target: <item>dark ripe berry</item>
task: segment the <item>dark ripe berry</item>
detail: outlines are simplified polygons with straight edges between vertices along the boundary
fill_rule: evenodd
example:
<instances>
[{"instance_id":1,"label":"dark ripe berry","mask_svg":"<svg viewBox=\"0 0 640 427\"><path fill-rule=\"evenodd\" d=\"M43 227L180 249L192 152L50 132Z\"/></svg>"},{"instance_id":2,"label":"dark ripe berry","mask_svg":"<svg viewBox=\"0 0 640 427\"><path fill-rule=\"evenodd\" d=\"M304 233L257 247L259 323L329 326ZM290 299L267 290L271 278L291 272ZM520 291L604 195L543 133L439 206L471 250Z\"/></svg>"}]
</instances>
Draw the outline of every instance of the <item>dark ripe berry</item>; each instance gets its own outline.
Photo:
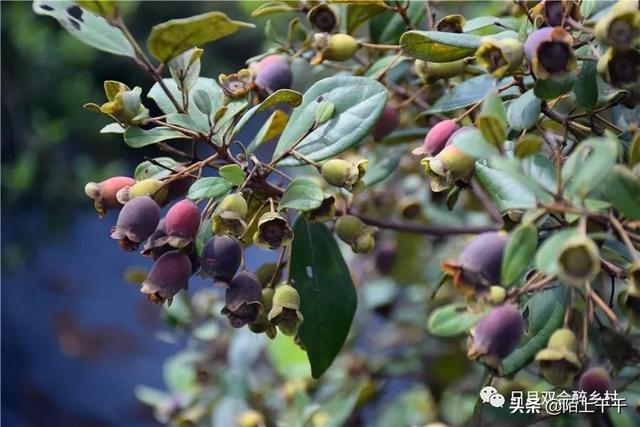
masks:
<instances>
[{"instance_id":1,"label":"dark ripe berry","mask_svg":"<svg viewBox=\"0 0 640 427\"><path fill-rule=\"evenodd\" d=\"M507 356L517 347L524 334L525 323L516 305L510 304L503 304L492 309L484 318L480 320L476 326L473 338L473 343L468 353L469 357L476 358L474 357L487 356L500 360L504 359Z\"/></svg>"},{"instance_id":2,"label":"dark ripe berry","mask_svg":"<svg viewBox=\"0 0 640 427\"><path fill-rule=\"evenodd\" d=\"M461 15L455 14L446 16L439 21L436 25L436 30L442 32L459 33L463 33L463 27L465 23L465 18Z\"/></svg>"},{"instance_id":3,"label":"dark ripe berry","mask_svg":"<svg viewBox=\"0 0 640 427\"><path fill-rule=\"evenodd\" d=\"M179 248L184 247L191 243L197 234L201 222L200 212L197 206L190 200L184 199L172 206L168 211L165 217L165 230L168 237L168 243L175 247Z\"/></svg>"},{"instance_id":4,"label":"dark ripe berry","mask_svg":"<svg viewBox=\"0 0 640 427\"><path fill-rule=\"evenodd\" d=\"M123 249L130 251L134 250L140 243L148 238L156 229L160 220L160 208L155 201L148 196L140 196L132 199L125 204L119 214L116 226L112 228L111 238L120 240L120 244Z\"/></svg>"},{"instance_id":5,"label":"dark ripe berry","mask_svg":"<svg viewBox=\"0 0 640 427\"><path fill-rule=\"evenodd\" d=\"M225 305L221 312L224 315L226 315L231 326L235 328L239 328L247 324L256 322L263 308L261 302L261 286L257 278L254 274L247 272L241 272L234 277L231 281L225 295Z\"/></svg>"},{"instance_id":6,"label":"dark ripe berry","mask_svg":"<svg viewBox=\"0 0 640 427\"><path fill-rule=\"evenodd\" d=\"M613 86L619 88L631 89L638 86L640 79L640 53L635 50L630 50L621 52L611 48L602 56L598 62L597 67L598 71L604 78L608 82Z\"/></svg>"},{"instance_id":7,"label":"dark ripe berry","mask_svg":"<svg viewBox=\"0 0 640 427\"><path fill-rule=\"evenodd\" d=\"M453 133L460 129L457 123L453 120L443 120L432 127L425 137L423 144L418 149L414 150L414 154L434 156L438 154L442 150Z\"/></svg>"},{"instance_id":8,"label":"dark ripe berry","mask_svg":"<svg viewBox=\"0 0 640 427\"><path fill-rule=\"evenodd\" d=\"M292 83L292 74L290 66L288 62L284 57L277 55L270 55L258 62L256 69L255 83L258 88L269 93L281 89L290 88Z\"/></svg>"},{"instance_id":9,"label":"dark ripe berry","mask_svg":"<svg viewBox=\"0 0 640 427\"><path fill-rule=\"evenodd\" d=\"M585 392L589 395L596 393L603 396L606 391L612 391L612 381L607 371L602 367L594 367L584 372L580 379L578 389Z\"/></svg>"},{"instance_id":10,"label":"dark ripe berry","mask_svg":"<svg viewBox=\"0 0 640 427\"><path fill-rule=\"evenodd\" d=\"M90 182L85 185L85 194L89 197L94 200L94 206L100 217L103 217L108 210L122 207L122 204L117 200L116 195L118 191L125 187L130 186L136 183L135 179L123 176L116 176L103 181L99 183Z\"/></svg>"},{"instance_id":11,"label":"dark ripe berry","mask_svg":"<svg viewBox=\"0 0 640 427\"><path fill-rule=\"evenodd\" d=\"M201 275L204 277L210 277L216 280L227 282L231 280L237 271L241 262L242 256L242 248L239 242L233 237L226 235L213 236L208 242L203 249L201 260Z\"/></svg>"},{"instance_id":12,"label":"dark ripe berry","mask_svg":"<svg viewBox=\"0 0 640 427\"><path fill-rule=\"evenodd\" d=\"M145 294L152 302L159 303L169 300L182 289L188 287L188 280L192 272L192 266L188 256L178 251L173 250L166 253L160 256L153 266L146 280L142 283L141 292Z\"/></svg>"},{"instance_id":13,"label":"dark ripe berry","mask_svg":"<svg viewBox=\"0 0 640 427\"><path fill-rule=\"evenodd\" d=\"M375 141L379 141L392 132L399 126L400 120L399 114L396 108L390 105L387 105L376 123L373 129L373 137Z\"/></svg>"},{"instance_id":14,"label":"dark ripe berry","mask_svg":"<svg viewBox=\"0 0 640 427\"><path fill-rule=\"evenodd\" d=\"M165 229L165 220L163 217L158 224L156 229L146 241L142 251L142 255L147 256L151 256L155 261L163 254L173 249L170 245L166 244L166 237L167 237Z\"/></svg>"},{"instance_id":15,"label":"dark ripe berry","mask_svg":"<svg viewBox=\"0 0 640 427\"><path fill-rule=\"evenodd\" d=\"M550 78L560 80L565 78L569 72L573 71L576 67L576 59L573 50L573 36L561 27L545 27L531 33L524 44L524 50L533 71L539 78L545 80Z\"/></svg>"}]
</instances>

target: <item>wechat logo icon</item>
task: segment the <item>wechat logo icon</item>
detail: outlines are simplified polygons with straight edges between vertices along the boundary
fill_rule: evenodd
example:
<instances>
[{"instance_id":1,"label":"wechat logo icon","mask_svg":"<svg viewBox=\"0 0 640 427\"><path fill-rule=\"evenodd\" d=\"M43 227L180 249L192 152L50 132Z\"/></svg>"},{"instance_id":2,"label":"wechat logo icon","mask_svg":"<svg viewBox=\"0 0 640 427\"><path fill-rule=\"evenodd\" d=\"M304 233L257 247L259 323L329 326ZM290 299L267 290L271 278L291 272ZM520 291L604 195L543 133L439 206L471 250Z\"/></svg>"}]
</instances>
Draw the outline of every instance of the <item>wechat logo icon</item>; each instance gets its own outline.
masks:
<instances>
[{"instance_id":1,"label":"wechat logo icon","mask_svg":"<svg viewBox=\"0 0 640 427\"><path fill-rule=\"evenodd\" d=\"M499 393L495 387L491 386L484 386L480 392L480 396L481 400L485 403L490 403L493 407L500 408L504 406L505 400L504 396Z\"/></svg>"}]
</instances>

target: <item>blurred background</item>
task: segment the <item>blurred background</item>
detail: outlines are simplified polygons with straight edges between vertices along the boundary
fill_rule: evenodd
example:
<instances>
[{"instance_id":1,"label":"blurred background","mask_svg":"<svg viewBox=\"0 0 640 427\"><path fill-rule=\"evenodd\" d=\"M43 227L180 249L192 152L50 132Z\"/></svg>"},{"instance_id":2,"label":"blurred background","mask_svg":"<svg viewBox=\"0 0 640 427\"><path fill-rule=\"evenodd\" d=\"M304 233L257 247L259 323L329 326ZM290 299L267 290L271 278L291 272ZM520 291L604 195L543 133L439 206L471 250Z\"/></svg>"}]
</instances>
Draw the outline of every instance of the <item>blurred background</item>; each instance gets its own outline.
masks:
<instances>
[{"instance_id":1,"label":"blurred background","mask_svg":"<svg viewBox=\"0 0 640 427\"><path fill-rule=\"evenodd\" d=\"M141 86L145 93L154 82L130 60L95 50L70 36L55 20L33 14L31 2L2 2L2 94L2 421L9 425L33 426L38 425L155 425L150 411L134 397L134 389L139 383L162 387L162 361L180 349L182 343L158 339L155 332L161 327L161 309L142 298L137 287L124 282L123 271L137 262L148 268L140 257L133 260L107 237L118 214L112 211L100 221L83 191L84 183L116 175L130 175L145 155L159 156L157 150L128 150L120 135L98 133L107 122L102 116L81 108L85 102L103 102L102 81L109 79ZM247 20L253 2L121 2L129 27L138 39L143 41L153 25L168 20L220 9L235 19ZM245 60L259 52L264 38L260 30L242 32L207 46L201 75L211 77L241 69Z\"/></svg>"}]
</instances>

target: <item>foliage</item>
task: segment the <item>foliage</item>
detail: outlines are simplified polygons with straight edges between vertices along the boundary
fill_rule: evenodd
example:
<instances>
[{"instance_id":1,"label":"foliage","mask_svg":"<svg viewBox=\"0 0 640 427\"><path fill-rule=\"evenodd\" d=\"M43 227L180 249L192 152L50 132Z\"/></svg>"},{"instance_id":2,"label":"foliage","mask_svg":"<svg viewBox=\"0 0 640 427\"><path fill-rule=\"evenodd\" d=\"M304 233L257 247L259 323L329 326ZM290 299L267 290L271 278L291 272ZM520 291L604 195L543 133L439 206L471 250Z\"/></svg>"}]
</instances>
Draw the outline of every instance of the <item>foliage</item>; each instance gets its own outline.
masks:
<instances>
[{"instance_id":1,"label":"foliage","mask_svg":"<svg viewBox=\"0 0 640 427\"><path fill-rule=\"evenodd\" d=\"M396 1L345 1L324 3L291 1L261 4L253 16L286 23L280 28L269 20L264 33L274 43L265 53L247 60L247 68L210 78L199 74L211 42L253 29L253 25L215 11L154 25L146 44L156 63L144 51L113 2L33 3L34 12L54 17L79 40L104 51L131 59L157 83L143 95L134 82L105 81L105 100L84 105L110 122L103 131L122 133L123 143L132 148L155 148L162 157L144 159L133 174L139 183L114 188L114 180L88 184L85 192L102 209L122 209L112 236L127 251L141 248L157 262L140 289L155 303L165 303L167 316L192 333L197 342L168 362L164 373L169 394L140 387L138 397L152 407L158 421L250 425L343 425L348 419L365 423L367 402L376 402L376 425L423 424L437 420L455 424L469 423L472 413L451 411L445 397L459 393L472 402L481 373L496 386L508 389L551 390L534 361L556 329L572 328L580 338L580 363L605 366L623 391L637 375L639 299L640 136L638 129L640 86L619 62L637 71L637 40L618 40L638 33L638 19L614 20L622 6L565 1L559 23L549 1L528 9L523 1L469 20L438 4ZM186 294L185 265L223 287L224 299L212 288ZM384 377L428 377L427 384L410 383L386 405ZM249 271L251 246L272 251L275 262ZM501 413L475 411L476 421L490 424L518 420ZM240 134L264 112L271 114L252 140ZM602 342L607 333L625 344L625 353L617 355ZM187 198L172 206L161 223L148 204L165 205ZM600 21L630 26L613 40ZM469 336L468 361L453 337ZM437 122L454 119L445 136ZM620 423L638 421L627 411ZM230 236L224 246L215 244L222 234ZM281 393L268 393L281 381ZM143 196L145 211L135 212ZM478 235L466 243L459 235ZM357 296L367 302L357 310ZM271 368L261 360L264 349Z\"/></svg>"}]
</instances>

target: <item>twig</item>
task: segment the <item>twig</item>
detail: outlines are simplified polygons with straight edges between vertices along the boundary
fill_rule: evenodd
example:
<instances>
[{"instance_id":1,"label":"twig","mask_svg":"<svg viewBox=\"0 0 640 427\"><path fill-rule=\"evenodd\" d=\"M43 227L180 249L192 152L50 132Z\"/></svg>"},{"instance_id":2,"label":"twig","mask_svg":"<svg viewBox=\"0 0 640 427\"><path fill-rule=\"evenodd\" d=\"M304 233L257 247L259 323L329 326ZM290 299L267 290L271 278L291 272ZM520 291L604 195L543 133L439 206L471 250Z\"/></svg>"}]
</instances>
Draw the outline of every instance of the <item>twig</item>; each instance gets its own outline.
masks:
<instances>
[{"instance_id":1,"label":"twig","mask_svg":"<svg viewBox=\"0 0 640 427\"><path fill-rule=\"evenodd\" d=\"M472 190L475 195L481 202L489 215L495 223L500 224L502 223L502 217L499 210L487 194L478 183L474 177L471 181L471 186Z\"/></svg>"},{"instance_id":2,"label":"twig","mask_svg":"<svg viewBox=\"0 0 640 427\"><path fill-rule=\"evenodd\" d=\"M602 299L595 291L591 291L590 296L591 300L597 304L604 313L611 321L618 330L621 330L621 326L619 320L616 315L606 303Z\"/></svg>"},{"instance_id":3,"label":"twig","mask_svg":"<svg viewBox=\"0 0 640 427\"><path fill-rule=\"evenodd\" d=\"M367 224L382 228L419 234L423 234L437 236L443 236L461 234L475 234L490 231L496 231L500 228L498 225L476 226L457 226L439 225L427 224L405 223L394 221L385 221L358 214L350 213L360 219Z\"/></svg>"},{"instance_id":4,"label":"twig","mask_svg":"<svg viewBox=\"0 0 640 427\"><path fill-rule=\"evenodd\" d=\"M614 215L610 215L609 220L612 225L621 239L624 243L629 251L635 262L640 262L640 257L637 252L627 233L622 225Z\"/></svg>"}]
</instances>

